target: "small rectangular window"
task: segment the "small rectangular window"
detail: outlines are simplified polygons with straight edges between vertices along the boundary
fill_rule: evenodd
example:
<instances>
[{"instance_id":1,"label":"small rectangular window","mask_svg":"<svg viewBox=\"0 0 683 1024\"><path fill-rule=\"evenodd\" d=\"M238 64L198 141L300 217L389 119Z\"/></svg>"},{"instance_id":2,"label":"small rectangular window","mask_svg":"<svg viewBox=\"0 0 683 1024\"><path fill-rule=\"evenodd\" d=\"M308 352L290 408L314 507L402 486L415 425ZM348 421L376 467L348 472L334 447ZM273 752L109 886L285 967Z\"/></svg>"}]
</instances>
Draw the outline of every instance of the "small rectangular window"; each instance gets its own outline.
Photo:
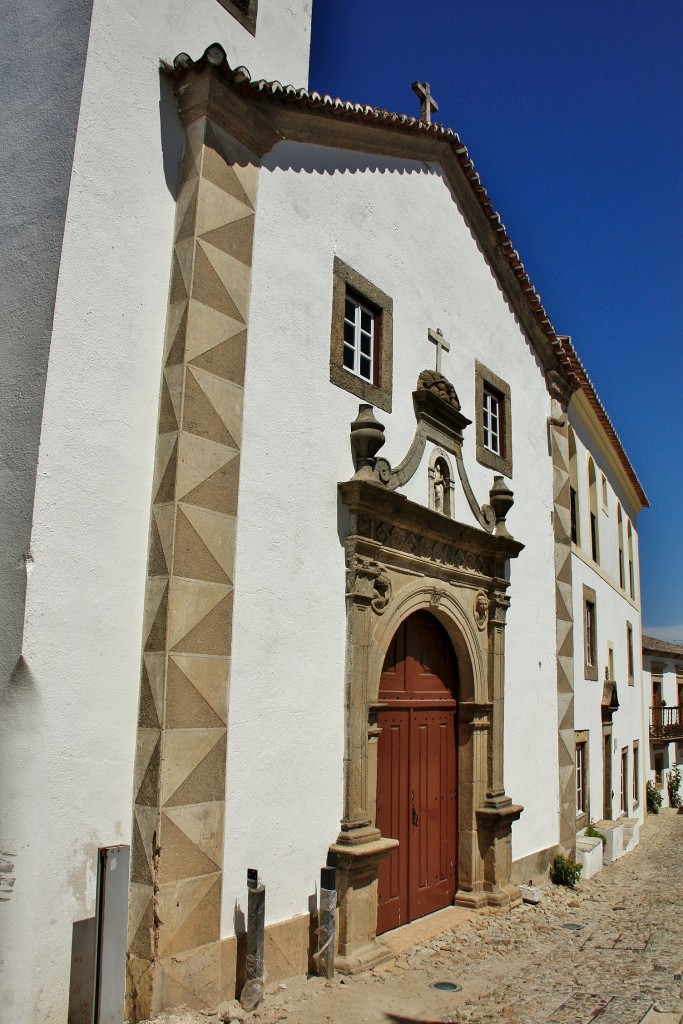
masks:
<instances>
[{"instance_id":1,"label":"small rectangular window","mask_svg":"<svg viewBox=\"0 0 683 1024\"><path fill-rule=\"evenodd\" d=\"M632 794L632 798L634 806L638 806L639 802L640 773L639 770L639 741L633 741L633 758L632 781L633 787Z\"/></svg>"},{"instance_id":2,"label":"small rectangular window","mask_svg":"<svg viewBox=\"0 0 683 1024\"><path fill-rule=\"evenodd\" d=\"M598 681L598 662L597 655L598 649L596 591L584 584L583 591L584 664L584 678Z\"/></svg>"},{"instance_id":3,"label":"small rectangular window","mask_svg":"<svg viewBox=\"0 0 683 1024\"><path fill-rule=\"evenodd\" d=\"M623 813L628 813L628 747L623 747L621 755L621 793L620 808Z\"/></svg>"},{"instance_id":4,"label":"small rectangular window","mask_svg":"<svg viewBox=\"0 0 683 1024\"><path fill-rule=\"evenodd\" d=\"M631 624L627 622L626 630L627 632L627 663L628 681L629 685L634 685L634 658L633 635L633 630Z\"/></svg>"},{"instance_id":5,"label":"small rectangular window","mask_svg":"<svg viewBox=\"0 0 683 1024\"><path fill-rule=\"evenodd\" d=\"M597 518L594 512L591 511L590 516L591 555L594 561L598 563L598 545L597 522Z\"/></svg>"},{"instance_id":6,"label":"small rectangular window","mask_svg":"<svg viewBox=\"0 0 683 1024\"><path fill-rule=\"evenodd\" d=\"M571 532L571 539L573 543L578 544L578 531L577 508L577 491L572 487L570 487L570 510Z\"/></svg>"},{"instance_id":7,"label":"small rectangular window","mask_svg":"<svg viewBox=\"0 0 683 1024\"><path fill-rule=\"evenodd\" d=\"M335 256L333 267L332 308L330 344L330 379L331 383L383 411L392 412L392 360L393 300L357 271Z\"/></svg>"},{"instance_id":8,"label":"small rectangular window","mask_svg":"<svg viewBox=\"0 0 683 1024\"><path fill-rule=\"evenodd\" d=\"M508 477L512 477L512 437L511 394L509 385L477 360L475 366L476 432L476 456L479 463Z\"/></svg>"},{"instance_id":9,"label":"small rectangular window","mask_svg":"<svg viewBox=\"0 0 683 1024\"><path fill-rule=\"evenodd\" d=\"M585 743L577 743L576 748L576 790L577 814L581 814L586 813L587 808L586 793L586 784Z\"/></svg>"},{"instance_id":10,"label":"small rectangular window","mask_svg":"<svg viewBox=\"0 0 683 1024\"><path fill-rule=\"evenodd\" d=\"M595 605L587 600L585 608L585 637L586 651L585 656L587 666L595 667L596 663L595 648Z\"/></svg>"}]
</instances>

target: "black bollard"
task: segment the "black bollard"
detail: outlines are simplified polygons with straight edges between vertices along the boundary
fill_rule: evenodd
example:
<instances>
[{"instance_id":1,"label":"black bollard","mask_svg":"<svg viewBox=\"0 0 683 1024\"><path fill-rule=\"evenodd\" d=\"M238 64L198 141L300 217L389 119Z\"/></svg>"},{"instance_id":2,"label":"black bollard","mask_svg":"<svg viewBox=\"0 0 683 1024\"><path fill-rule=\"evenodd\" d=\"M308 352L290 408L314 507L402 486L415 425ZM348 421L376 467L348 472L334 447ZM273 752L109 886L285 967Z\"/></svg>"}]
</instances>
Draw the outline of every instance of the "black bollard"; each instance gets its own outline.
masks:
<instances>
[{"instance_id":1,"label":"black bollard","mask_svg":"<svg viewBox=\"0 0 683 1024\"><path fill-rule=\"evenodd\" d=\"M264 992L264 939L265 917L265 887L259 879L257 869L247 869L248 902L246 980L240 996L240 1005L245 1011L249 1012L256 1008L262 999Z\"/></svg>"},{"instance_id":2,"label":"black bollard","mask_svg":"<svg viewBox=\"0 0 683 1024\"><path fill-rule=\"evenodd\" d=\"M336 925L336 875L334 867L323 867L321 871L321 880L319 910L319 926L318 930L319 946L317 957L318 975L331 980L334 976L334 952Z\"/></svg>"}]
</instances>

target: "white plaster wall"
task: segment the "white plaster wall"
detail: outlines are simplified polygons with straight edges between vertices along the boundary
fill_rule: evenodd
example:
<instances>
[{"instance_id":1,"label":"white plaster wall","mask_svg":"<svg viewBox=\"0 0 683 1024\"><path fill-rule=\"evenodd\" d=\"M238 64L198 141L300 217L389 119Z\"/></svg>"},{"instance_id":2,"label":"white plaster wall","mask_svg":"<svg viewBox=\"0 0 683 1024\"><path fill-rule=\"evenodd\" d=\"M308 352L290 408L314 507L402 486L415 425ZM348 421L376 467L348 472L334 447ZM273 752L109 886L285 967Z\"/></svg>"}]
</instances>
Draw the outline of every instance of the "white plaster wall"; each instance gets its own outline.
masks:
<instances>
[{"instance_id":1,"label":"white plaster wall","mask_svg":"<svg viewBox=\"0 0 683 1024\"><path fill-rule=\"evenodd\" d=\"M23 658L12 684L20 694L6 723L9 734L22 732L22 751L3 779L4 821L0 849L11 854L16 879L11 900L0 903L0 928L6 948L0 1001L13 1020L61 1024L66 1020L73 922L92 916L97 845L130 841L131 799L151 481L181 135L170 85L158 73L159 60L185 51L197 58L213 40L222 42L233 65L245 63L255 75L306 85L311 0L260 0L256 39L246 32L216 0L147 0L96 0L93 13L58 281L41 434L25 616Z\"/></svg>"},{"instance_id":2,"label":"white plaster wall","mask_svg":"<svg viewBox=\"0 0 683 1024\"><path fill-rule=\"evenodd\" d=\"M632 531L634 574L634 601L640 603L638 537L636 523L636 511L591 435L590 429L572 406L570 410L570 421L576 441L578 478L579 548L590 559L591 542L590 537L590 515L588 473L589 453L595 463L598 498L599 559L601 571L619 586L618 538L617 525L617 502L622 506L624 564L626 589L629 590L627 525L630 520ZM607 482L607 507L602 502L601 474L605 475Z\"/></svg>"},{"instance_id":3,"label":"white plaster wall","mask_svg":"<svg viewBox=\"0 0 683 1024\"><path fill-rule=\"evenodd\" d=\"M236 904L244 906L246 868L257 866L268 884L267 919L272 922L306 911L342 814L345 638L343 513L338 510L336 484L353 476L348 427L357 414L359 400L328 382L333 256L339 256L393 298L394 332L393 413L376 412L388 436L382 452L394 465L404 457L416 429L411 396L420 370L434 365L434 346L427 341L427 328L440 326L452 346L441 367L457 389L465 415L473 417L475 355L510 383L512 390L515 506L508 520L512 533L528 545L512 569L512 597L507 652L506 786L511 797L527 808L513 835L515 857L553 844L557 838L557 745L551 467L546 440L547 395L540 369L437 168L283 142L266 160L259 187L248 355L238 538L228 757L223 933L232 933ZM466 432L465 460L478 501L485 501L494 475L476 464L474 423ZM412 499L426 503L428 451L419 474L405 490ZM456 484L456 517L474 521Z\"/></svg>"},{"instance_id":4,"label":"white plaster wall","mask_svg":"<svg viewBox=\"0 0 683 1024\"><path fill-rule=\"evenodd\" d=\"M620 707L612 718L612 817L620 816L620 762L622 747L628 747L629 792L628 813L644 820L644 790L648 753L647 701L643 691L641 629L638 582L638 548L635 515L610 466L605 462L589 429L570 406L570 421L575 433L579 474L578 508L580 546L573 545L572 566L574 634L575 730L589 730L590 817L598 821L603 815L603 761L601 702L610 642L614 650L614 673ZM597 624L596 644L598 681L584 679L584 584L596 592ZM628 554L626 535L627 518L631 520L633 534L635 601L620 587L617 530L617 501L623 508L625 580L628 591ZM598 486L599 549L600 565L595 566L590 555L590 538L587 460L589 451L595 461ZM641 798L637 807L632 800L633 740L639 741ZM634 684L628 686L627 621L633 630ZM602 504L601 472L605 474L607 482L607 507Z\"/></svg>"}]
</instances>

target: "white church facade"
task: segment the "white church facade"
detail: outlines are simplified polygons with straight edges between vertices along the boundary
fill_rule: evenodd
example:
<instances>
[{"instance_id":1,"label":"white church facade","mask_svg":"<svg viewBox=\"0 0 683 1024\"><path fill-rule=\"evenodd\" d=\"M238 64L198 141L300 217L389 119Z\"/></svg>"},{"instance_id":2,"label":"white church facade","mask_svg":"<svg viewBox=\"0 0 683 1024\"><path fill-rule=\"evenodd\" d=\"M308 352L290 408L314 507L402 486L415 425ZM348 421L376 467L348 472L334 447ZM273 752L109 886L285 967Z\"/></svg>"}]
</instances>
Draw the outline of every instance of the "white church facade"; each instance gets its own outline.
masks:
<instances>
[{"instance_id":1,"label":"white church facade","mask_svg":"<svg viewBox=\"0 0 683 1024\"><path fill-rule=\"evenodd\" d=\"M3 458L14 504L8 504L0 756L5 787L0 836L4 1005L27 1021L79 1023L89 1011L78 951L94 911L98 848L119 844L131 847L128 923L128 1013L136 1021L177 1003L205 1008L235 994L242 972L247 869L255 867L266 882L266 959L271 978L306 972L312 954L320 867L336 865L339 971L356 972L387 959L382 933L443 906L505 907L519 899L519 882L542 881L556 852L575 853L577 835L592 818L642 820L646 726L642 702L636 518L647 498L568 337L556 333L459 137L431 121L429 89L421 85L422 116L410 118L307 93L310 0L198 0L191 12L173 0L111 6L96 0L71 35L75 69L51 196L25 159L25 245L35 272L4 287L16 329L12 373L25 387L19 431L5 433ZM60 213L57 245L29 230L35 195ZM35 97L13 110L18 137ZM51 16L71 29L67 4Z\"/></svg>"}]
</instances>

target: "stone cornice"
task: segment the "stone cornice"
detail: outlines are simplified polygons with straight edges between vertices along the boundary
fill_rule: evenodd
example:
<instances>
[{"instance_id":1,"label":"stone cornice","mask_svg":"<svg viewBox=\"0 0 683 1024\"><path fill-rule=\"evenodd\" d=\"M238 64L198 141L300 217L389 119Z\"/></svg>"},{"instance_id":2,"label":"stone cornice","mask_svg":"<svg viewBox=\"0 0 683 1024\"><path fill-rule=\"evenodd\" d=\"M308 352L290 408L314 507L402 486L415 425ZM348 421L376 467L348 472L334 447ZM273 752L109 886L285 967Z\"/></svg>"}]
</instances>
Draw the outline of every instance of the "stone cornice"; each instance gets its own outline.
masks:
<instances>
[{"instance_id":1,"label":"stone cornice","mask_svg":"<svg viewBox=\"0 0 683 1024\"><path fill-rule=\"evenodd\" d=\"M446 566L490 576L500 574L504 560L517 557L525 546L509 537L493 535L469 525L457 522L410 500L404 495L368 480L354 479L337 485L342 499L354 516L351 533L364 537L374 544L406 552L414 557L440 561ZM478 557L484 560L478 569Z\"/></svg>"}]
</instances>

